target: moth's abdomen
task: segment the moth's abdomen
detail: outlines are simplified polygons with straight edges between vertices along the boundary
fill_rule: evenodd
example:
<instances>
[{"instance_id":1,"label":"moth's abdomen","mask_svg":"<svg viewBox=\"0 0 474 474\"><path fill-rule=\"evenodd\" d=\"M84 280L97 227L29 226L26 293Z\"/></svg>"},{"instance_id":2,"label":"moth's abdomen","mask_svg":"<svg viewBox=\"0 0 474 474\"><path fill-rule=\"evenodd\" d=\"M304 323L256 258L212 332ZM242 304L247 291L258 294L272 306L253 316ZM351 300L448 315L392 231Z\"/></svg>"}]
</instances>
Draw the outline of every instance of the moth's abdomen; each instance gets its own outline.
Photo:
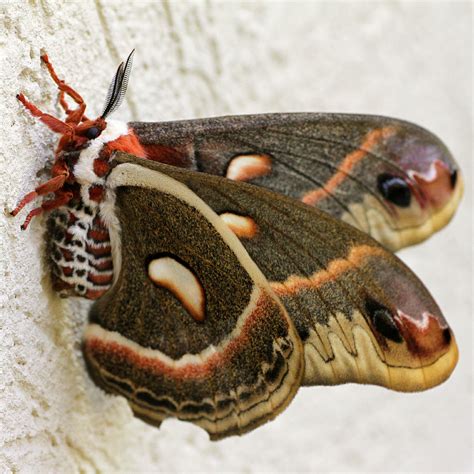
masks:
<instances>
[{"instance_id":1,"label":"moth's abdomen","mask_svg":"<svg viewBox=\"0 0 474 474\"><path fill-rule=\"evenodd\" d=\"M84 206L81 200L77 200L70 205L62 207L51 214L48 219L47 229L48 251L52 268L53 287L62 297L75 296L81 296L90 299L96 299L103 295L111 285L113 277L113 268L109 233L105 224L99 215L99 206Z\"/></svg>"}]
</instances>

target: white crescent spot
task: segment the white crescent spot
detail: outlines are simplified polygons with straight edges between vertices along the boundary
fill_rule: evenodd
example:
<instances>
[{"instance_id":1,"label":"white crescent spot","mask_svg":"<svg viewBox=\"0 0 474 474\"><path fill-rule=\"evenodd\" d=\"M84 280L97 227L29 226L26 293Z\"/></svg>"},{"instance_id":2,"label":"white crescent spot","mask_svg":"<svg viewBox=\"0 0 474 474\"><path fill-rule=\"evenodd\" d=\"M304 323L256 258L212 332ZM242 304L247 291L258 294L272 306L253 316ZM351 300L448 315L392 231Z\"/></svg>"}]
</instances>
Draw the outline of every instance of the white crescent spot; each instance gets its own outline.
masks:
<instances>
[{"instance_id":1,"label":"white crescent spot","mask_svg":"<svg viewBox=\"0 0 474 474\"><path fill-rule=\"evenodd\" d=\"M203 321L205 318L205 295L204 290L200 282L193 272L171 257L163 257L152 260L148 266L148 274L150 278L155 284L163 287L171 291L196 321Z\"/></svg>"},{"instance_id":2,"label":"white crescent spot","mask_svg":"<svg viewBox=\"0 0 474 474\"><path fill-rule=\"evenodd\" d=\"M227 212L220 214L220 217L235 235L240 238L247 238L249 239L255 237L258 231L258 226L252 218L231 213Z\"/></svg>"},{"instance_id":3,"label":"white crescent spot","mask_svg":"<svg viewBox=\"0 0 474 474\"><path fill-rule=\"evenodd\" d=\"M232 159L229 164L227 169L226 176L229 179L239 181L248 181L260 177L268 175L271 171L271 160L269 156L264 154L250 154L248 155L240 155Z\"/></svg>"}]
</instances>

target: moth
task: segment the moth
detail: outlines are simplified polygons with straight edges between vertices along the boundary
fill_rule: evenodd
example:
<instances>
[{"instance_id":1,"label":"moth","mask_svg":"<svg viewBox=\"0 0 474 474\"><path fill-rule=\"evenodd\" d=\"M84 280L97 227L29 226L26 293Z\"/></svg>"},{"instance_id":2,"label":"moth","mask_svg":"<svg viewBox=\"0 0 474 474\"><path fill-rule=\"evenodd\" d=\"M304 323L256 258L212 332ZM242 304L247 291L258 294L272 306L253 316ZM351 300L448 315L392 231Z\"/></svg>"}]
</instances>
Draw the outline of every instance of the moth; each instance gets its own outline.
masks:
<instances>
[{"instance_id":1,"label":"moth","mask_svg":"<svg viewBox=\"0 0 474 474\"><path fill-rule=\"evenodd\" d=\"M243 434L276 417L290 402L301 385L335 385L350 382L375 384L402 391L424 390L445 381L459 358L454 336L435 301L418 279L391 251L423 240L450 221L462 193L462 180L458 167L444 144L429 132L408 122L377 116L308 113L237 116L161 123L123 122L108 119L125 97L134 52L119 67L109 88L102 114L96 120L85 117L86 102L72 87L58 77L46 54L42 58L59 90L59 102L67 116L64 121L41 111L21 94L16 97L31 114L60 136L49 179L23 198L12 214L17 215L26 205L42 196L51 195L27 215L23 230L33 217L47 211L46 240L53 285L61 296L80 296L94 300L83 340L83 353L91 378L105 391L126 397L135 415L156 426L171 416L205 428L212 440ZM77 105L70 109L66 97Z\"/></svg>"}]
</instances>

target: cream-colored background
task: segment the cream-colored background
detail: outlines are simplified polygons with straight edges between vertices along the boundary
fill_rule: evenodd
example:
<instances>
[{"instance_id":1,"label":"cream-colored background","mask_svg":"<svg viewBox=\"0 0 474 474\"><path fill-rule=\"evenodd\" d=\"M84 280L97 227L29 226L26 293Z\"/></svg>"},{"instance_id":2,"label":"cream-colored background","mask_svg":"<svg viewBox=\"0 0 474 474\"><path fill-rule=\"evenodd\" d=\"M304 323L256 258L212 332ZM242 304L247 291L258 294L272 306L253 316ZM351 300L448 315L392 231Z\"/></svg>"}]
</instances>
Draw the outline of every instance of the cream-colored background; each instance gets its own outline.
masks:
<instances>
[{"instance_id":1,"label":"cream-colored background","mask_svg":"<svg viewBox=\"0 0 474 474\"><path fill-rule=\"evenodd\" d=\"M85 472L204 471L208 472L323 471L471 471L472 322L472 236L471 177L472 129L472 14L470 2L234 2L160 2L48 1L0 2L0 203L9 210L42 179L36 175L52 155L55 136L27 115L14 98L20 90L42 109L57 114L56 92L38 56L45 48L62 76L71 81L86 98L90 116L100 112L107 87L119 61L135 46L137 53L127 98L116 116L128 120L166 120L214 115L282 111L335 111L386 114L422 124L442 137L460 162L466 181L466 194L457 216L441 234L401 255L432 291L454 329L461 351L461 360L452 377L443 385L425 393L401 394L370 386L315 387L302 389L288 409L276 420L246 436L210 444L205 433L192 426L170 420L158 431L133 418L123 398L107 396L88 379L79 348L87 304L63 302L52 293L42 257L43 219L36 219L27 232L19 231L20 220L0 215L0 472Z\"/></svg>"}]
</instances>

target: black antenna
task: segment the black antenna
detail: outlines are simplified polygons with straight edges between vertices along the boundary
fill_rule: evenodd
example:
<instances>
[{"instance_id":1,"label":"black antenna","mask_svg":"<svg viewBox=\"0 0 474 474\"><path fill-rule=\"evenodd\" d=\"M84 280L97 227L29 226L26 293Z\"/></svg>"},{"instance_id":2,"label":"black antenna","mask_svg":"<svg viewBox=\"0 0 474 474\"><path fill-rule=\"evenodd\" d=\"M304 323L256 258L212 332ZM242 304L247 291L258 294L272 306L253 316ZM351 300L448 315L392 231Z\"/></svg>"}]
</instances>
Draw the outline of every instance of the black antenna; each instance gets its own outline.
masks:
<instances>
[{"instance_id":1,"label":"black antenna","mask_svg":"<svg viewBox=\"0 0 474 474\"><path fill-rule=\"evenodd\" d=\"M119 66L109 87L103 111L100 118L105 118L116 110L121 104L125 95L131 70L135 49L133 49L126 60L125 64L122 62Z\"/></svg>"}]
</instances>

